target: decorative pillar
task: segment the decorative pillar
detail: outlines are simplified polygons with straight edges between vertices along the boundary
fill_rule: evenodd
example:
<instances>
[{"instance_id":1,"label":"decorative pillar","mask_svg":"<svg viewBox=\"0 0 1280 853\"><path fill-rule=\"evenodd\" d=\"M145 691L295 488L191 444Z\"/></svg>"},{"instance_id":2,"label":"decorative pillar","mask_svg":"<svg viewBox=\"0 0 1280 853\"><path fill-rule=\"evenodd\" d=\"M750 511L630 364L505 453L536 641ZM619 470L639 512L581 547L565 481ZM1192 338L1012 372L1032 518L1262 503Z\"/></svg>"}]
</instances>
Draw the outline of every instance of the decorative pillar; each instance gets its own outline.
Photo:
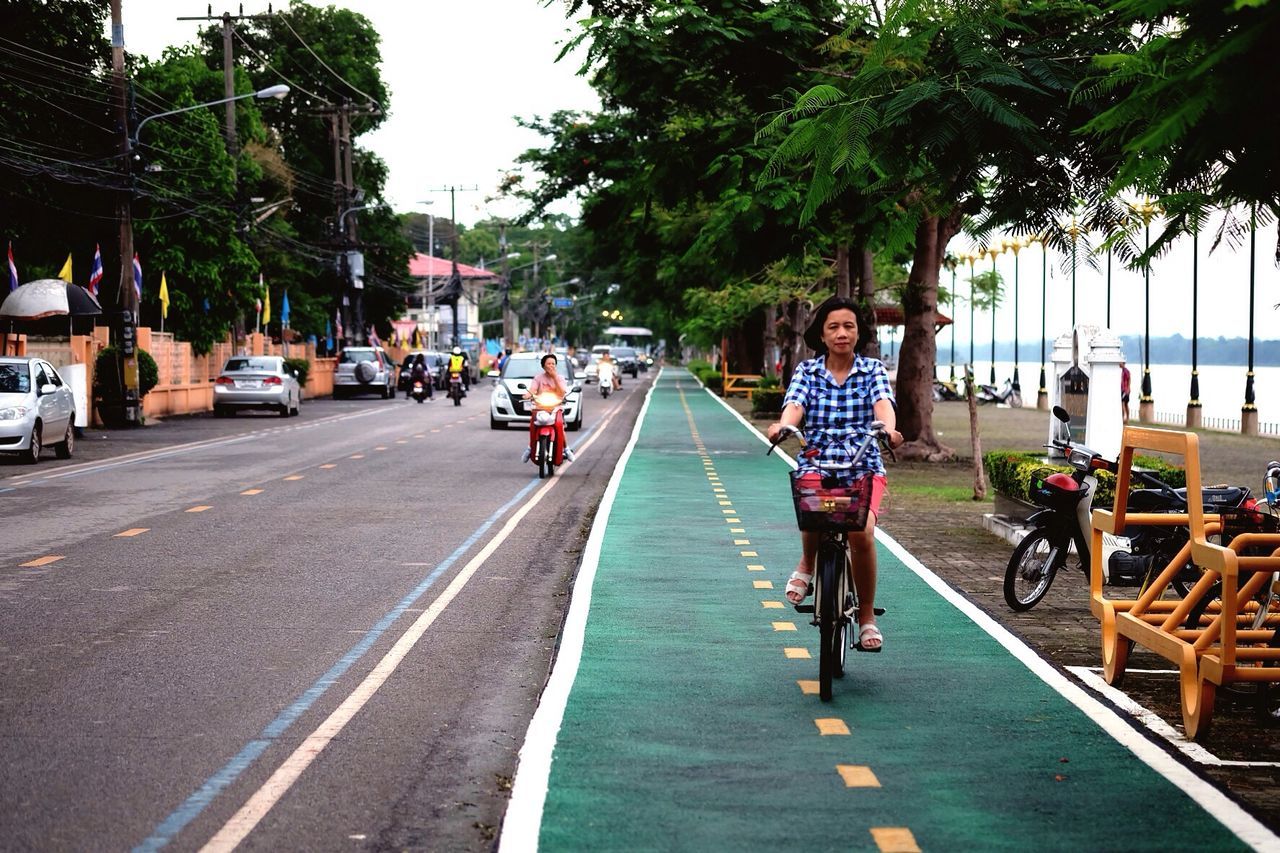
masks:
<instances>
[{"instance_id":1,"label":"decorative pillar","mask_svg":"<svg viewBox=\"0 0 1280 853\"><path fill-rule=\"evenodd\" d=\"M1020 311L1019 292L1019 254L1022 247L1030 245L1032 238L1016 238L1004 241L1004 250L1013 252L1014 258L1014 321L1013 325L1014 347L1014 364L1012 382L1012 389L1021 399L1021 390L1019 370L1019 315Z\"/></svg>"},{"instance_id":2,"label":"decorative pillar","mask_svg":"<svg viewBox=\"0 0 1280 853\"><path fill-rule=\"evenodd\" d=\"M990 369L989 382L992 386L996 384L995 354L996 338L996 312L999 294L999 280L996 265L996 257L1003 251L993 243L985 252L991 259L992 267L991 322Z\"/></svg>"},{"instance_id":3,"label":"decorative pillar","mask_svg":"<svg viewBox=\"0 0 1280 853\"><path fill-rule=\"evenodd\" d=\"M1049 398L1046 380L1046 320L1047 298L1047 244L1043 234L1033 238L1041 244L1042 252L1042 310L1039 387L1037 398L1037 409L1049 411Z\"/></svg>"},{"instance_id":4,"label":"decorative pillar","mask_svg":"<svg viewBox=\"0 0 1280 853\"><path fill-rule=\"evenodd\" d=\"M1150 262L1148 258L1144 266L1144 321L1143 372L1139 412L1139 420L1143 423L1153 423L1155 418L1150 371ZM1161 208L1149 200L1144 200L1141 204L1131 205L1131 209L1142 219L1144 226L1144 239L1145 243L1144 254L1149 250L1149 225L1152 218L1161 212Z\"/></svg>"},{"instance_id":5,"label":"decorative pillar","mask_svg":"<svg viewBox=\"0 0 1280 853\"><path fill-rule=\"evenodd\" d=\"M1186 425L1188 429L1201 427L1202 421L1202 409L1199 397L1198 364L1198 227L1193 230L1193 276L1191 354L1192 359L1190 385L1190 395L1186 415Z\"/></svg>"},{"instance_id":6,"label":"decorative pillar","mask_svg":"<svg viewBox=\"0 0 1280 853\"><path fill-rule=\"evenodd\" d=\"M974 362L975 321L974 298L974 282L975 270L974 266L980 255L973 253L969 253L964 256L969 263L970 269L970 294L969 298L970 306L970 333L968 366L972 369ZM966 396L970 393L972 389L966 389Z\"/></svg>"},{"instance_id":7,"label":"decorative pillar","mask_svg":"<svg viewBox=\"0 0 1280 853\"><path fill-rule=\"evenodd\" d=\"M951 319L951 336L949 381L954 385L955 379L955 353L956 331L955 301L956 295L956 275L957 257L949 255L945 262L951 273L950 307Z\"/></svg>"},{"instance_id":8,"label":"decorative pillar","mask_svg":"<svg viewBox=\"0 0 1280 853\"><path fill-rule=\"evenodd\" d=\"M1075 328L1077 321L1076 300L1077 290L1077 241L1082 232L1073 214L1067 232L1071 241L1071 328Z\"/></svg>"}]
</instances>

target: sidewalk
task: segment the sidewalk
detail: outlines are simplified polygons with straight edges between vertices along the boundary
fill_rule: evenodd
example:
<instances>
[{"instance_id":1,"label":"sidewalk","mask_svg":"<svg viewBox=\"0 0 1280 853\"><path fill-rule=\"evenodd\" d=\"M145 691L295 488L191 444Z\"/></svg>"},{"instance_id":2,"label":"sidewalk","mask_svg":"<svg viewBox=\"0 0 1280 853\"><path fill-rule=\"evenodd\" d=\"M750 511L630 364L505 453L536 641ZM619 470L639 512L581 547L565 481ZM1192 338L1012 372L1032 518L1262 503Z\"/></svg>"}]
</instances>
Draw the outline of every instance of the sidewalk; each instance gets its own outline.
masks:
<instances>
[{"instance_id":1,"label":"sidewalk","mask_svg":"<svg viewBox=\"0 0 1280 853\"><path fill-rule=\"evenodd\" d=\"M667 370L658 378L633 442L601 506L577 584L557 664L525 743L501 849L862 849L1242 849L1280 842L1213 787L1197 779L952 591L886 536L879 550L885 653L849 655L848 673L830 704L816 697L816 630L784 603L782 588L798 554L784 462L766 456L760 438L683 371Z\"/></svg>"}]
</instances>

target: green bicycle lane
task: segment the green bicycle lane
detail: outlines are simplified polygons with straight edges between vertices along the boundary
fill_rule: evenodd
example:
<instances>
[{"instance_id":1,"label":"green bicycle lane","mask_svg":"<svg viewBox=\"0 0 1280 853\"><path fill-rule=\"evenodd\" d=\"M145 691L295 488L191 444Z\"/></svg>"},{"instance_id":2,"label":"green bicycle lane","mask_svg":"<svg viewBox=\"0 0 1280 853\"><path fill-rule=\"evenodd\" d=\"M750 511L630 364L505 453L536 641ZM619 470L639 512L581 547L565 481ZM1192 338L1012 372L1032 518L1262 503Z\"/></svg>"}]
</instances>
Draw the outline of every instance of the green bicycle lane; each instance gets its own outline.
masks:
<instances>
[{"instance_id":1,"label":"green bicycle lane","mask_svg":"<svg viewBox=\"0 0 1280 853\"><path fill-rule=\"evenodd\" d=\"M799 554L785 462L765 455L761 439L682 370L661 373L605 498L585 553L555 668L527 737L500 843L500 850L719 849L911 850L1004 849L1274 849L1278 839L1215 789L1196 777L959 598L886 536L877 545L885 651L848 655L847 672L828 704L816 696L817 630L784 602L783 586Z\"/></svg>"}]
</instances>

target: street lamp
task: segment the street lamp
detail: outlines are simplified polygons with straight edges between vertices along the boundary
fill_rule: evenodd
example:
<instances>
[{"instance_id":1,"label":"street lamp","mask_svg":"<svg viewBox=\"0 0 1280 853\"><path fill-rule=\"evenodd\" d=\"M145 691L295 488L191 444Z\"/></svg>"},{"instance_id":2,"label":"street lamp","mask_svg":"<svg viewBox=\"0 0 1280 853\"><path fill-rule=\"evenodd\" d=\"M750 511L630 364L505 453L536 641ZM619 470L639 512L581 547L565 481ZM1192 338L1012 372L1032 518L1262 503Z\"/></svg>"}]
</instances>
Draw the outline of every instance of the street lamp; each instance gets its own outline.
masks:
<instances>
[{"instance_id":1,"label":"street lamp","mask_svg":"<svg viewBox=\"0 0 1280 853\"><path fill-rule=\"evenodd\" d=\"M205 107L223 104L247 98L264 99L282 99L290 93L290 87L283 84L278 84L258 91L201 103L177 109L154 114L143 118L138 124L129 140L131 149L137 146L142 127L151 120L194 110Z\"/></svg>"},{"instance_id":2,"label":"street lamp","mask_svg":"<svg viewBox=\"0 0 1280 853\"><path fill-rule=\"evenodd\" d=\"M1012 383L1012 389L1020 399L1021 391L1019 369L1019 331L1018 326L1020 306L1019 301L1019 254L1021 249L1030 245L1030 238L1016 238L1003 241L1003 250L1012 252L1014 256L1014 322L1013 326L1014 344L1014 365Z\"/></svg>"},{"instance_id":3,"label":"street lamp","mask_svg":"<svg viewBox=\"0 0 1280 853\"><path fill-rule=\"evenodd\" d=\"M992 265L992 283L991 306L992 321L991 342L991 360L989 381L993 386L996 382L995 355L996 335L996 311L999 293L998 276L996 265L996 257L1003 252L1003 248L993 244L986 250L986 254L990 257Z\"/></svg>"},{"instance_id":4,"label":"street lamp","mask_svg":"<svg viewBox=\"0 0 1280 853\"><path fill-rule=\"evenodd\" d=\"M951 273L950 308L951 318L951 338L949 379L954 385L955 379L955 331L956 323L955 312L956 268L958 264L957 257L949 255L944 262Z\"/></svg>"},{"instance_id":5,"label":"street lamp","mask_svg":"<svg viewBox=\"0 0 1280 853\"><path fill-rule=\"evenodd\" d=\"M1076 291L1077 269L1077 240L1083 232L1077 223L1076 218L1073 214L1067 233L1071 240L1072 251L1071 266L1072 275L1071 306L1071 324L1074 331L1076 323Z\"/></svg>"},{"instance_id":6,"label":"street lamp","mask_svg":"<svg viewBox=\"0 0 1280 853\"><path fill-rule=\"evenodd\" d=\"M1139 420L1147 424L1154 420L1154 408L1150 372L1150 264L1149 259L1144 265L1144 334L1143 375L1141 389ZM1149 222L1162 211L1159 206L1148 199L1138 204L1129 204L1130 209L1143 220L1146 249L1144 255L1149 249Z\"/></svg>"}]
</instances>

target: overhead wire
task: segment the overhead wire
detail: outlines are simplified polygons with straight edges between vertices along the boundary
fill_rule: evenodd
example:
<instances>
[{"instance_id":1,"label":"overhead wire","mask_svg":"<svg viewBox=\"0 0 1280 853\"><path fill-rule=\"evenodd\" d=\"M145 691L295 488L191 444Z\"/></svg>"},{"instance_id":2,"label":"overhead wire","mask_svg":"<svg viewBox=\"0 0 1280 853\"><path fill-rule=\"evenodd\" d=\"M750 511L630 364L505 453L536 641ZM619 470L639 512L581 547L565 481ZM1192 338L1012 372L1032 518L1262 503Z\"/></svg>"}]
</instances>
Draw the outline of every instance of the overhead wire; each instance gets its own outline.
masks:
<instances>
[{"instance_id":1,"label":"overhead wire","mask_svg":"<svg viewBox=\"0 0 1280 853\"><path fill-rule=\"evenodd\" d=\"M384 109L381 103L377 99L357 88L331 68L310 46L297 32L289 22L287 12L282 11L277 15L306 51L337 79L353 91L360 95L370 102L376 105L380 110Z\"/></svg>"}]
</instances>

